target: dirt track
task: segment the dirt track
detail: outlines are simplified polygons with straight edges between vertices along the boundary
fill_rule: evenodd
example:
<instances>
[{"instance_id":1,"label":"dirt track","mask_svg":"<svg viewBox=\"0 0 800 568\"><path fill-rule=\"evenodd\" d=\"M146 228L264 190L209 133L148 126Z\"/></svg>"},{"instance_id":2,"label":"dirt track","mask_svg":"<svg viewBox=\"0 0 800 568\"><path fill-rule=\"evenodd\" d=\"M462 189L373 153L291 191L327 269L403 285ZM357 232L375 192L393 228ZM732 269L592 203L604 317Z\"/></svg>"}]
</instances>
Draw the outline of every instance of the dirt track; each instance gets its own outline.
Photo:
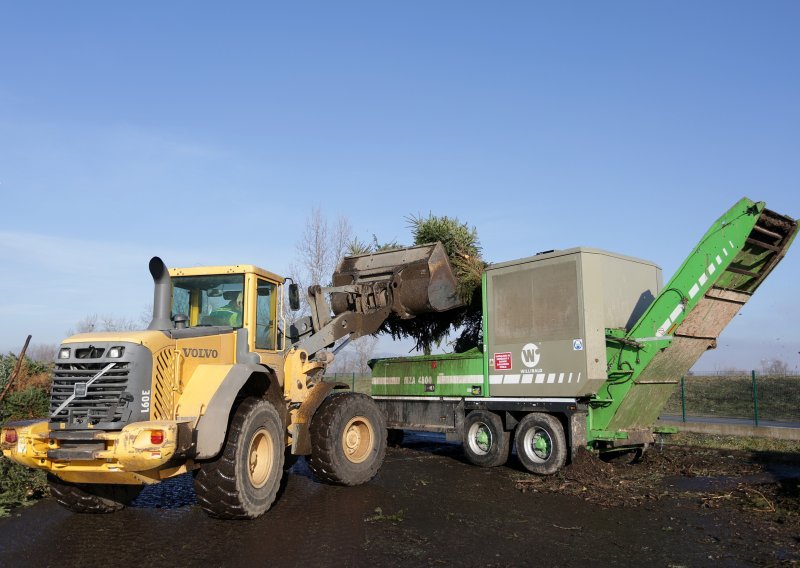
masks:
<instances>
[{"instance_id":1,"label":"dirt track","mask_svg":"<svg viewBox=\"0 0 800 568\"><path fill-rule=\"evenodd\" d=\"M302 461L293 468L276 505L263 518L250 522L225 522L208 519L195 504L189 478L150 488L135 506L115 515L85 516L70 514L49 498L0 522L0 563L4 566L69 566L111 564L118 566L231 566L254 565L287 566L582 566L591 565L704 566L738 566L795 563L800 559L799 466L780 457L709 450L668 448L651 454L641 465L607 464L586 460L555 477L542 480L522 472L514 459L507 467L485 470L463 463L459 447L432 436L415 436L388 452L386 463L376 479L363 487L347 488L323 485L312 480Z\"/></svg>"}]
</instances>

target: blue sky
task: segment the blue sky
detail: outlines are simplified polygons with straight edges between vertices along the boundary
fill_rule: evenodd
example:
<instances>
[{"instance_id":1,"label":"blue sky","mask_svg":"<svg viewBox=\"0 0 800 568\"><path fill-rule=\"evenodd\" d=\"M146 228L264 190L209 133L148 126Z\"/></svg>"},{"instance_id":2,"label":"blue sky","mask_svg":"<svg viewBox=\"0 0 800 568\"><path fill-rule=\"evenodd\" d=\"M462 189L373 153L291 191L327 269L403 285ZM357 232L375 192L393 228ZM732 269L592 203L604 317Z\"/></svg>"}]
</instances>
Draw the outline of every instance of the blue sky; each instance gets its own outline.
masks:
<instances>
[{"instance_id":1,"label":"blue sky","mask_svg":"<svg viewBox=\"0 0 800 568\"><path fill-rule=\"evenodd\" d=\"M332 219L345 214L362 239L409 240L404 216L432 212L458 217L477 226L487 260L502 261L557 247L592 246L656 261L669 277L714 219L742 196L763 200L776 211L800 218L800 6L795 2L660 2L488 3L445 2L154 3L4 3L0 9L0 192L4 212L0 226L0 350L18 350L27 332L39 343L56 343L81 317L93 313L136 318L153 295L146 261L156 253L172 265L255 263L282 274L289 269L301 228L312 206L319 206ZM797 327L800 252L793 250L698 366L708 369L757 366L762 357L783 357L793 367L800 365L800 332Z\"/></svg>"}]
</instances>

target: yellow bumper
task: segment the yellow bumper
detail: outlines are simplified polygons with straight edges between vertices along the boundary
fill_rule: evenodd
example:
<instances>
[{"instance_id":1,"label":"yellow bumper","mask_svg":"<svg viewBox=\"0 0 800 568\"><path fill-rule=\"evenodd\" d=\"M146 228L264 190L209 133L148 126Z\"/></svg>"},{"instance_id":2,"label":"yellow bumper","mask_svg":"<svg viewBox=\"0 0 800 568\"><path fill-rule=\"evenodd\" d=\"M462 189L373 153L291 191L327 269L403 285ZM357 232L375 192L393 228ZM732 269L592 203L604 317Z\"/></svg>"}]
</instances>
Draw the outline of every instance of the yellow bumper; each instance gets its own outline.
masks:
<instances>
[{"instance_id":1,"label":"yellow bumper","mask_svg":"<svg viewBox=\"0 0 800 568\"><path fill-rule=\"evenodd\" d=\"M6 423L0 433L0 446L4 456L26 467L45 469L68 481L108 483L143 483L154 477L154 470L158 470L174 456L177 447L178 423L169 421L151 421L130 424L118 432L97 432L88 435L93 442L104 441L105 449L92 451L88 459L52 459L47 455L51 450L55 456L61 448L57 436L65 430L49 432L47 420ZM163 440L155 445L151 440L151 435L154 431L163 433ZM16 441L9 444L7 430L15 430ZM155 478L163 477L156 474Z\"/></svg>"}]
</instances>

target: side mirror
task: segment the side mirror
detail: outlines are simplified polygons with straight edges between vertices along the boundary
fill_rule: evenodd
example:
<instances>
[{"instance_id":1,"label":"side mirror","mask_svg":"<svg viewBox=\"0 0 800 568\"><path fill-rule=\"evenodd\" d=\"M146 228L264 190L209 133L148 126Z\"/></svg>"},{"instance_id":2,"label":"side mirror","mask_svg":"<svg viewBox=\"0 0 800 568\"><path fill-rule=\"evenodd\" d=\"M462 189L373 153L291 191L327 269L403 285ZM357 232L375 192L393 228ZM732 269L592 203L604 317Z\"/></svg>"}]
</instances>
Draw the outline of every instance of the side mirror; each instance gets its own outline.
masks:
<instances>
[{"instance_id":1,"label":"side mirror","mask_svg":"<svg viewBox=\"0 0 800 568\"><path fill-rule=\"evenodd\" d=\"M300 306L299 286L295 283L291 283L288 288L289 302L290 309L293 311L299 310Z\"/></svg>"}]
</instances>

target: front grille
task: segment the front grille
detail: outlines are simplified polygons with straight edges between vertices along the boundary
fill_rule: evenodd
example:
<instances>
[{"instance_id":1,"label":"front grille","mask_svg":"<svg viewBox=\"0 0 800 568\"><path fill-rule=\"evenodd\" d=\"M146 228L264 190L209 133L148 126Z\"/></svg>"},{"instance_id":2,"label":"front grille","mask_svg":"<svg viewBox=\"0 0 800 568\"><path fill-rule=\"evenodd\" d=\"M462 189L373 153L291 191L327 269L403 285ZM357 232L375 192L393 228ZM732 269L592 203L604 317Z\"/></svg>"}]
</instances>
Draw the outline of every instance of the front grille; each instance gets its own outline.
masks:
<instances>
[{"instance_id":1,"label":"front grille","mask_svg":"<svg viewBox=\"0 0 800 568\"><path fill-rule=\"evenodd\" d=\"M113 361L106 360L102 362L59 363L55 365L50 408L51 421L85 425L124 421L130 413L126 399L131 362L114 361L114 367L107 371L97 380L86 386L90 380ZM54 416L55 411L76 392L75 397Z\"/></svg>"}]
</instances>

